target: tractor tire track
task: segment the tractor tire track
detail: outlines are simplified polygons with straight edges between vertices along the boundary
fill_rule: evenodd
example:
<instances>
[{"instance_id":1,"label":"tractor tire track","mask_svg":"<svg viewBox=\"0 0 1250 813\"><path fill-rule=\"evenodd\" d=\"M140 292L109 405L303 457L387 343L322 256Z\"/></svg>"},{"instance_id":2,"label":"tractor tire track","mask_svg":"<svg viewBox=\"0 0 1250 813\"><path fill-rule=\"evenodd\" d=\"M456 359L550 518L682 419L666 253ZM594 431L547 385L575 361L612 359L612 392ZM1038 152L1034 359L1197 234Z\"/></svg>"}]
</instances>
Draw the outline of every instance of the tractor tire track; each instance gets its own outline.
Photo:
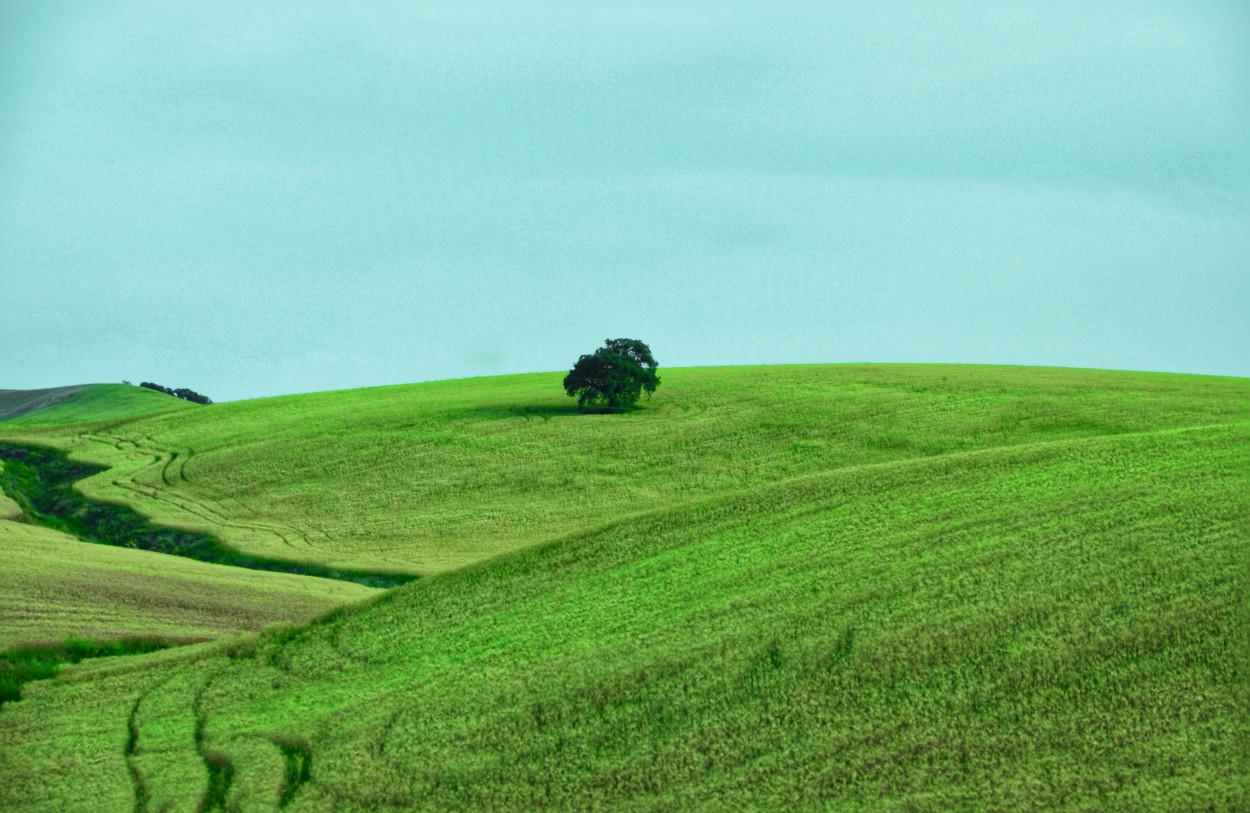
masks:
<instances>
[{"instance_id":1,"label":"tractor tire track","mask_svg":"<svg viewBox=\"0 0 1250 813\"><path fill-rule=\"evenodd\" d=\"M159 691L172 680L173 675L138 693L128 715L127 722L128 737L123 752L134 791L134 800L133 813L147 813L151 797L151 793L137 763L138 745L141 733L138 721L138 715L143 701L153 693Z\"/></svg>"},{"instance_id":2,"label":"tractor tire track","mask_svg":"<svg viewBox=\"0 0 1250 813\"><path fill-rule=\"evenodd\" d=\"M211 509L200 500L181 494L179 496L199 506L202 510L210 512L218 522L229 527L255 530L276 535L289 547L300 547L292 539L297 538L307 547L311 548L315 546L309 534L300 529L280 524L254 522L248 523L228 519L219 512L225 508L219 505L219 510ZM162 471L162 481L171 488L177 487L168 473L181 454L185 466L185 460L192 453L190 449L166 450L150 436L135 435L146 443L145 447L137 450L160 456L170 455ZM234 501L251 513L256 513L238 499ZM181 476L182 481L190 483L185 476Z\"/></svg>"},{"instance_id":3,"label":"tractor tire track","mask_svg":"<svg viewBox=\"0 0 1250 813\"><path fill-rule=\"evenodd\" d=\"M138 714L144 695L141 693L135 700L127 718L128 738L123 752L133 787L134 800L133 813L147 813L151 795L135 759L140 734L137 720Z\"/></svg>"},{"instance_id":4,"label":"tractor tire track","mask_svg":"<svg viewBox=\"0 0 1250 813\"><path fill-rule=\"evenodd\" d=\"M195 722L193 738L196 750L205 768L208 782L204 795L197 809L198 813L225 812L227 799L235 776L235 765L226 753L205 746L205 730L208 720L204 705L206 693L217 675L211 672L195 696L192 705Z\"/></svg>"},{"instance_id":5,"label":"tractor tire track","mask_svg":"<svg viewBox=\"0 0 1250 813\"><path fill-rule=\"evenodd\" d=\"M277 537L286 547L297 548L302 546L291 540L298 538L307 549L317 547L306 533L288 526L257 522L247 522L229 518L222 513L222 507L214 508L202 500L178 491L176 497L172 492L177 486L170 472L176 460L184 460L189 451L168 451L158 448L151 438L137 436L151 444L142 446L123 438L111 438L114 447L124 451L122 443L130 443L134 451L152 456L154 460L125 475L125 481L118 479L112 481L114 486L139 494L151 500L171 505L182 511L219 526L245 531L251 531ZM143 474L158 465L162 466L160 473L161 480L171 491L167 493L139 480Z\"/></svg>"},{"instance_id":6,"label":"tractor tire track","mask_svg":"<svg viewBox=\"0 0 1250 813\"><path fill-rule=\"evenodd\" d=\"M292 543L288 537L276 526L259 523L250 523L227 519L210 507L192 498L180 495L176 499L167 494L143 484L115 480L111 483L119 489L138 495L152 501L172 506L181 512L197 518L208 524L241 531L252 531L276 537L285 545L292 548L301 547ZM310 542L303 547L312 547Z\"/></svg>"},{"instance_id":7,"label":"tractor tire track","mask_svg":"<svg viewBox=\"0 0 1250 813\"><path fill-rule=\"evenodd\" d=\"M256 531L276 536L286 545L293 548L301 546L295 540L302 542L304 547L316 547L309 533L292 526L254 521L246 522L226 517L227 509L220 501L202 496L192 497L180 492L179 498L198 507L202 513L196 514L204 518L204 512L215 522L225 527ZM177 487L170 470L175 470L177 478L189 485L190 481L185 472L186 461L195 453L190 449L167 450L151 436L136 434L142 445L124 438L115 438L118 442L130 445L135 451L163 459L162 482L172 489ZM136 476L162 462L154 459L152 463L139 468L130 478L137 485L141 485ZM238 497L227 497L242 510L252 514L257 513ZM157 492L148 495L151 499L179 504ZM330 536L322 531L322 536L329 540ZM215 507L209 506L209 502L214 503ZM166 461L164 455L170 455Z\"/></svg>"},{"instance_id":8,"label":"tractor tire track","mask_svg":"<svg viewBox=\"0 0 1250 813\"><path fill-rule=\"evenodd\" d=\"M269 739L282 754L284 761L284 775L279 790L279 809L286 808L305 784L311 780L312 760L312 750L306 741L286 737L274 736Z\"/></svg>"}]
</instances>

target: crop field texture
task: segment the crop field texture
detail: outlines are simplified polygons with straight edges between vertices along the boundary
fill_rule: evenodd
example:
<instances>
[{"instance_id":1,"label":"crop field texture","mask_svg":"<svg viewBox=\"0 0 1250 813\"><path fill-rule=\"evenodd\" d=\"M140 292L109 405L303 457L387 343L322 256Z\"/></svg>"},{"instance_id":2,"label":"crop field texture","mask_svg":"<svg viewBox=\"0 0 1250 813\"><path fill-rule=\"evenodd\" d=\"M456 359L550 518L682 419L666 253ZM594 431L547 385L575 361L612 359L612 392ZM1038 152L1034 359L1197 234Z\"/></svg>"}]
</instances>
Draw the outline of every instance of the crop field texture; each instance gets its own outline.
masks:
<instances>
[{"instance_id":1,"label":"crop field texture","mask_svg":"<svg viewBox=\"0 0 1250 813\"><path fill-rule=\"evenodd\" d=\"M338 567L427 574L454 569L511 550L591 530L619 518L850 466L1013 445L1250 419L1250 389L1242 379L1031 368L892 365L666 369L662 387L644 409L629 415L580 415L562 393L559 374L511 376L305 395L184 408L144 418L69 426L0 423L0 435L67 450L80 459L113 467L78 486L93 498L127 504L166 525L210 532L243 553ZM37 412L24 420L47 420Z\"/></svg>"},{"instance_id":2,"label":"crop field texture","mask_svg":"<svg viewBox=\"0 0 1250 813\"><path fill-rule=\"evenodd\" d=\"M568 410L555 375L516 376L213 405L118 422L0 429L0 438L56 446L115 468L83 484L155 517L201 526L255 552L292 551L336 565L387 565L431 575L301 624L242 639L81 663L0 708L0 810L791 810L1244 810L1250 808L1250 722L1246 721L1250 528L1250 380L1048 369L884 365L672 370L647 408L631 415L581 416Z\"/></svg>"},{"instance_id":3,"label":"crop field texture","mask_svg":"<svg viewBox=\"0 0 1250 813\"><path fill-rule=\"evenodd\" d=\"M0 651L20 646L55 643L72 636L95 641L148 635L177 640L205 640L239 632L256 631L268 624L306 620L334 607L373 596L376 591L345 582L210 565L173 556L86 543L56 531L32 525L0 520Z\"/></svg>"}]
</instances>

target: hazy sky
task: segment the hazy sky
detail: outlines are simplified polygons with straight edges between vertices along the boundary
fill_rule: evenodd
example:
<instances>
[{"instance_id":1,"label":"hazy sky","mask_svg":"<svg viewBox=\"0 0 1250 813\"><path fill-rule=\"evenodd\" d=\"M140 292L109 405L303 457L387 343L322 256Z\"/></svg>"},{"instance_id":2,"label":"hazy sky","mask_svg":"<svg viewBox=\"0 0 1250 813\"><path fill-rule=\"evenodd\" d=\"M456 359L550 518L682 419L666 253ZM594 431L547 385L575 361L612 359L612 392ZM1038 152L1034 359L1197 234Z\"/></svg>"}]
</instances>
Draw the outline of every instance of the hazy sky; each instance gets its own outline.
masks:
<instances>
[{"instance_id":1,"label":"hazy sky","mask_svg":"<svg viewBox=\"0 0 1250 813\"><path fill-rule=\"evenodd\" d=\"M920 4L444 3L0 3L0 389L129 379L192 387L218 400L495 373L565 369L608 336L643 338L663 366L749 363L887 361L1041 364L1250 375L1250 196L1246 195L1250 29L1236 3Z\"/></svg>"}]
</instances>

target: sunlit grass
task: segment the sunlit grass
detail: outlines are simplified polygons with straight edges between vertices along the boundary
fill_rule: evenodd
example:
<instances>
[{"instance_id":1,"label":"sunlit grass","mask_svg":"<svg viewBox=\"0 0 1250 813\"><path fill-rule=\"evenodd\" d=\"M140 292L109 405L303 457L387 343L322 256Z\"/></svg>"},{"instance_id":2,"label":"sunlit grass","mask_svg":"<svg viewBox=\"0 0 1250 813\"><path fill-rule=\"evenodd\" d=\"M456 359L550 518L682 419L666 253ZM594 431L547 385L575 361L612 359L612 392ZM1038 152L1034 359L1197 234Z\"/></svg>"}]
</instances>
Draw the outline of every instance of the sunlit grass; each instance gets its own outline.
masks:
<instances>
[{"instance_id":1,"label":"sunlit grass","mask_svg":"<svg viewBox=\"0 0 1250 813\"><path fill-rule=\"evenodd\" d=\"M189 402L148 389L124 384L93 384L81 388L64 400L39 410L0 423L0 427L9 428L77 423L87 421L115 420L168 411L177 411L196 406Z\"/></svg>"},{"instance_id":2,"label":"sunlit grass","mask_svg":"<svg viewBox=\"0 0 1250 813\"><path fill-rule=\"evenodd\" d=\"M436 574L371 601L247 640L82 664L35 685L0 713L0 809L28 810L169 809L403 810L793 810L1238 810L1250 807L1245 632L1250 503L1250 381L1065 370L885 366L672 370L651 407L628 416L577 416L547 390L550 376L509 377L230 404L114 426L43 431L38 437L114 463L136 503L173 514L179 500L216 501L218 522L267 522L291 544L239 531L248 544L302 547L317 557L402 557Z\"/></svg>"},{"instance_id":3,"label":"sunlit grass","mask_svg":"<svg viewBox=\"0 0 1250 813\"><path fill-rule=\"evenodd\" d=\"M424 573L439 572L597 526L610 519L852 465L935 455L1035 441L1085 437L1250 418L1250 389L1242 379L1036 368L887 365L669 369L654 399L630 415L580 415L561 389L559 373L466 380L285 397L190 408L138 420L0 431L61 448L114 469L81 485L92 497L129 504L166 525L206 530L245 553L345 567Z\"/></svg>"},{"instance_id":4,"label":"sunlit grass","mask_svg":"<svg viewBox=\"0 0 1250 813\"><path fill-rule=\"evenodd\" d=\"M306 619L339 605L367 598L376 592L351 583L212 565L157 553L89 544L50 529L0 520L0 649L60 641L71 635L94 641L150 635L171 639L207 639L259 629L271 623Z\"/></svg>"}]
</instances>

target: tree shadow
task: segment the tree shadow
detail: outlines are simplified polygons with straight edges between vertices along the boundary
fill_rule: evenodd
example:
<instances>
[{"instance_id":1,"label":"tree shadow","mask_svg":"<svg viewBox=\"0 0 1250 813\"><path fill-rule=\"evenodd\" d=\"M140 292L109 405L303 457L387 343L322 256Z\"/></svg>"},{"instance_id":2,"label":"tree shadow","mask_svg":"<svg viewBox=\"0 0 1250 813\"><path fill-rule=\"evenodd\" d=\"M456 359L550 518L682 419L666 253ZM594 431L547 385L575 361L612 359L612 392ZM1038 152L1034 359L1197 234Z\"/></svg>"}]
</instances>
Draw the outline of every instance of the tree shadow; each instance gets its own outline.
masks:
<instances>
[{"instance_id":1,"label":"tree shadow","mask_svg":"<svg viewBox=\"0 0 1250 813\"><path fill-rule=\"evenodd\" d=\"M458 418L483 420L525 418L538 418L544 420L561 417L574 417L581 414L575 405L525 404L487 404L465 407L451 411L450 415Z\"/></svg>"},{"instance_id":2,"label":"tree shadow","mask_svg":"<svg viewBox=\"0 0 1250 813\"><path fill-rule=\"evenodd\" d=\"M579 408L574 402L567 405L539 404L493 404L470 406L450 411L446 413L451 417L482 420L524 418L538 418L544 420L555 418L580 417L595 415L623 414L634 410L617 408L597 407Z\"/></svg>"}]
</instances>

